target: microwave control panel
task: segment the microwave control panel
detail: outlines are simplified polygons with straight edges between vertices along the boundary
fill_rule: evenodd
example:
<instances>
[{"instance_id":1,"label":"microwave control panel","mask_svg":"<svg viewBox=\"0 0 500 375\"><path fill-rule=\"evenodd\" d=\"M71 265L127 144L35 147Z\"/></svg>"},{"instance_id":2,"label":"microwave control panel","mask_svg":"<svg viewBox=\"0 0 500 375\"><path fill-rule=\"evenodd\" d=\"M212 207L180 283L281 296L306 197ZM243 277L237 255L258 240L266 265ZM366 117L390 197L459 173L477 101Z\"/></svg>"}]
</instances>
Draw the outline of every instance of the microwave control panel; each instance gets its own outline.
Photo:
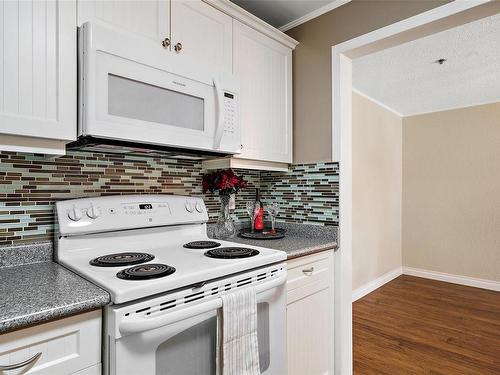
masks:
<instances>
[{"instance_id":1,"label":"microwave control panel","mask_svg":"<svg viewBox=\"0 0 500 375\"><path fill-rule=\"evenodd\" d=\"M227 133L234 134L237 124L237 101L234 94L228 92L224 92L224 132Z\"/></svg>"}]
</instances>

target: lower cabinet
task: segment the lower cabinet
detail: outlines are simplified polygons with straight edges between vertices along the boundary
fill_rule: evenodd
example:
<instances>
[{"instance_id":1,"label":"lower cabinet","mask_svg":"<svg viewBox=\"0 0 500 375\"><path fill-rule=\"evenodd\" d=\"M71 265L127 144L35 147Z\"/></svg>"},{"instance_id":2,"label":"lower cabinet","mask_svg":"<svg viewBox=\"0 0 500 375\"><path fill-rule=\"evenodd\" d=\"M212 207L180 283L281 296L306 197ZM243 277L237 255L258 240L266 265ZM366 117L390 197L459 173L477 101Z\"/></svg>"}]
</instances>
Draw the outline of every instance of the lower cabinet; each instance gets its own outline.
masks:
<instances>
[{"instance_id":1,"label":"lower cabinet","mask_svg":"<svg viewBox=\"0 0 500 375\"><path fill-rule=\"evenodd\" d=\"M97 375L101 374L101 311L97 310L86 313L0 335L0 374L14 375L27 373L41 375Z\"/></svg>"},{"instance_id":2,"label":"lower cabinet","mask_svg":"<svg viewBox=\"0 0 500 375\"><path fill-rule=\"evenodd\" d=\"M334 325L333 314L333 251L327 251L295 259L288 262L287 297L287 337L288 359L288 375L320 375L333 374L334 344L333 337L333 329Z\"/></svg>"}]
</instances>

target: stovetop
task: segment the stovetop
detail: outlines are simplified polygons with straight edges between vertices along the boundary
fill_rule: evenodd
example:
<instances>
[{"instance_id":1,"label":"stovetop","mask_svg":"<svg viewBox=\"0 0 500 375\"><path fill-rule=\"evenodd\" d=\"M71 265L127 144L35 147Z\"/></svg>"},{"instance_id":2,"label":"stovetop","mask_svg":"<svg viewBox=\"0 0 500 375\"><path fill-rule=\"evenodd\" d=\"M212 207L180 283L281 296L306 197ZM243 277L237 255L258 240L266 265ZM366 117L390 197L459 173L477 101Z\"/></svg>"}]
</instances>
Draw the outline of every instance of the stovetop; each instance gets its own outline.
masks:
<instances>
[{"instance_id":1,"label":"stovetop","mask_svg":"<svg viewBox=\"0 0 500 375\"><path fill-rule=\"evenodd\" d=\"M205 224L195 224L181 227L165 227L142 229L117 233L109 233L95 234L79 237L60 238L58 246L58 262L109 291L114 303L118 304L146 297L256 268L286 260L286 252L245 245L244 248L249 249L253 256L240 258L218 259L204 254L211 249L190 249L183 246L187 243L193 241L210 241L204 234ZM135 252L147 254L155 257L148 261L133 265L121 265L110 267L93 266L91 260L103 256L115 254L121 252ZM175 272L169 273L162 277L140 280L129 278L118 278L117 274L133 267L149 265L160 264L175 268ZM226 241L217 241L221 245L211 250L230 248L241 248L241 245Z\"/></svg>"},{"instance_id":2,"label":"stovetop","mask_svg":"<svg viewBox=\"0 0 500 375\"><path fill-rule=\"evenodd\" d=\"M167 292L279 262L286 260L286 252L216 240L216 244L207 235L206 224L208 217L202 198L161 195L151 196L134 195L88 198L57 202L56 206L58 225L56 251L57 261L110 292L113 303L119 304Z\"/></svg>"}]
</instances>

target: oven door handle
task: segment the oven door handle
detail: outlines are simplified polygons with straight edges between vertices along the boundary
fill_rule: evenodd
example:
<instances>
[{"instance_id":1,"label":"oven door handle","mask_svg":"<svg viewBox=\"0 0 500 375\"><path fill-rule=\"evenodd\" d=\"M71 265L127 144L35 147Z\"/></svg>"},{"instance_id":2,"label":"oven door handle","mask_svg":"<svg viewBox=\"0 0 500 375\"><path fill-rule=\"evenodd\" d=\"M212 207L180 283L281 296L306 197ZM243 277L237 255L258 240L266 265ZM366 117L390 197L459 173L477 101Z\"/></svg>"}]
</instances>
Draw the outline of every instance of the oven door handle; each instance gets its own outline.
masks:
<instances>
[{"instance_id":1,"label":"oven door handle","mask_svg":"<svg viewBox=\"0 0 500 375\"><path fill-rule=\"evenodd\" d=\"M152 318L128 319L124 320L119 323L119 330L122 335L134 334L158 328L184 320L222 307L222 298L216 298L215 299L189 307L180 309L176 311L170 312L160 316ZM270 281L255 286L256 293L260 293L267 290L274 288L282 284L286 281L286 271L283 274Z\"/></svg>"}]
</instances>

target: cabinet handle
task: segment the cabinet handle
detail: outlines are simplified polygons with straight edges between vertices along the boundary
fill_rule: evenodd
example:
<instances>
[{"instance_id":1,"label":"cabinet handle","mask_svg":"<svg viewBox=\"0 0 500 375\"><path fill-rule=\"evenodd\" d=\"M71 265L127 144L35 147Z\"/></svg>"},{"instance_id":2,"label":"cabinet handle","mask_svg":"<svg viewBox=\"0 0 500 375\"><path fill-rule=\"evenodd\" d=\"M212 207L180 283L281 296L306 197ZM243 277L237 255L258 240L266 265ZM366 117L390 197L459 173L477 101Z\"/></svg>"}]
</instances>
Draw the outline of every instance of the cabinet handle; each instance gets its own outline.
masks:
<instances>
[{"instance_id":1,"label":"cabinet handle","mask_svg":"<svg viewBox=\"0 0 500 375\"><path fill-rule=\"evenodd\" d=\"M4 366L0 365L0 371L4 371L18 369L29 365L33 363L39 358L41 357L42 353L43 352L39 352L32 357L26 360L25 361L10 365L6 365Z\"/></svg>"},{"instance_id":2,"label":"cabinet handle","mask_svg":"<svg viewBox=\"0 0 500 375\"><path fill-rule=\"evenodd\" d=\"M179 41L174 47L175 52L179 53L182 49L182 45Z\"/></svg>"},{"instance_id":3,"label":"cabinet handle","mask_svg":"<svg viewBox=\"0 0 500 375\"><path fill-rule=\"evenodd\" d=\"M171 44L170 40L169 38L165 38L161 43L164 48L167 49Z\"/></svg>"},{"instance_id":4,"label":"cabinet handle","mask_svg":"<svg viewBox=\"0 0 500 375\"><path fill-rule=\"evenodd\" d=\"M302 272L307 276L311 276L313 274L314 268L315 267L309 267L311 268L303 269Z\"/></svg>"}]
</instances>

